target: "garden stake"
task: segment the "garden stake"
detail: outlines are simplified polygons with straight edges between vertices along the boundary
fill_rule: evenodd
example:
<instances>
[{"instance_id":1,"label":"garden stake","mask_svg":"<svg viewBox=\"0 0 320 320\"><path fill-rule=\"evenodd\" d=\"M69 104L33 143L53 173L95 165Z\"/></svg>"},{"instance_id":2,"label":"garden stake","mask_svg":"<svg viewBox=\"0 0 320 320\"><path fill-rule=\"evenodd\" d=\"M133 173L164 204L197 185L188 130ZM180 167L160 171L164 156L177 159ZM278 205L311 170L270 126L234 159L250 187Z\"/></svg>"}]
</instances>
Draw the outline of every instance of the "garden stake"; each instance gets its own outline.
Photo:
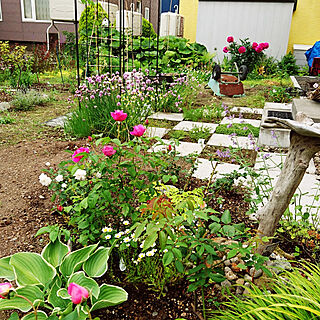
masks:
<instances>
[{"instance_id":1,"label":"garden stake","mask_svg":"<svg viewBox=\"0 0 320 320\"><path fill-rule=\"evenodd\" d=\"M302 112L298 112L296 116L296 121L271 117L267 118L266 122L263 126L268 128L277 127L281 127L291 129L290 140L290 147L285 162L268 203L258 211L258 221L259 219L258 235L261 239L265 237L273 237L280 219L290 203L291 199L300 183L305 173L314 154L320 151L320 125L316 124ZM256 251L261 254L271 251L272 246L269 240L267 243L260 243Z\"/></svg>"}]
</instances>

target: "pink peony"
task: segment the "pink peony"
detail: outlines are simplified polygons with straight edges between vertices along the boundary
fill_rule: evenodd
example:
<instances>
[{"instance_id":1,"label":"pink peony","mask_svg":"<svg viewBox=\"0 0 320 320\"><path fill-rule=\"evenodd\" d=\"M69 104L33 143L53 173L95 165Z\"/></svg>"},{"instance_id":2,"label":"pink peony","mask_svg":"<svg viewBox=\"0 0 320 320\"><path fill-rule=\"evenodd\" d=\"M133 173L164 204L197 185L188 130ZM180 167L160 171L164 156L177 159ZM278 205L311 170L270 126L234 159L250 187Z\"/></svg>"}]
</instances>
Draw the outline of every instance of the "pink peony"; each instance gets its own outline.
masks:
<instances>
[{"instance_id":1,"label":"pink peony","mask_svg":"<svg viewBox=\"0 0 320 320\"><path fill-rule=\"evenodd\" d=\"M91 151L87 148L85 147L81 147L77 149L72 156L72 161L76 162L76 163L80 161L83 157L84 156L77 156L77 154L87 152L85 153L89 153Z\"/></svg>"},{"instance_id":2,"label":"pink peony","mask_svg":"<svg viewBox=\"0 0 320 320\"><path fill-rule=\"evenodd\" d=\"M228 53L229 51L228 47L224 47L223 50L224 53Z\"/></svg>"},{"instance_id":3,"label":"pink peony","mask_svg":"<svg viewBox=\"0 0 320 320\"><path fill-rule=\"evenodd\" d=\"M102 151L105 156L109 156L109 157L115 154L116 152L116 151L112 146L108 145L107 145L103 147Z\"/></svg>"},{"instance_id":4,"label":"pink peony","mask_svg":"<svg viewBox=\"0 0 320 320\"><path fill-rule=\"evenodd\" d=\"M83 302L84 300L88 299L89 295L88 290L81 286L75 283L70 283L68 287L68 293L71 297L72 302L75 304L79 304Z\"/></svg>"},{"instance_id":5,"label":"pink peony","mask_svg":"<svg viewBox=\"0 0 320 320\"><path fill-rule=\"evenodd\" d=\"M125 113L121 110L114 110L116 111L112 112L111 113L112 118L116 121L120 121L120 122L124 121L127 117L127 113Z\"/></svg>"},{"instance_id":6,"label":"pink peony","mask_svg":"<svg viewBox=\"0 0 320 320\"><path fill-rule=\"evenodd\" d=\"M240 46L242 47L239 47L238 51L241 55L241 53L245 53L246 52L246 48L244 46Z\"/></svg>"},{"instance_id":7,"label":"pink peony","mask_svg":"<svg viewBox=\"0 0 320 320\"><path fill-rule=\"evenodd\" d=\"M263 47L261 45L257 45L259 46L255 48L255 50L258 54L259 53L263 51Z\"/></svg>"},{"instance_id":8,"label":"pink peony","mask_svg":"<svg viewBox=\"0 0 320 320\"><path fill-rule=\"evenodd\" d=\"M229 43L234 42L234 40L233 36L228 36L227 39L228 44Z\"/></svg>"},{"instance_id":9,"label":"pink peony","mask_svg":"<svg viewBox=\"0 0 320 320\"><path fill-rule=\"evenodd\" d=\"M265 42L266 43L262 43L263 47L263 49L268 49L269 47L269 43Z\"/></svg>"},{"instance_id":10,"label":"pink peony","mask_svg":"<svg viewBox=\"0 0 320 320\"><path fill-rule=\"evenodd\" d=\"M129 133L134 136L139 137L143 135L145 133L146 129L143 125L139 124L139 125L133 127L133 131L131 132Z\"/></svg>"},{"instance_id":11,"label":"pink peony","mask_svg":"<svg viewBox=\"0 0 320 320\"><path fill-rule=\"evenodd\" d=\"M0 283L0 298L5 299L9 292L12 287L11 283L7 282L3 283Z\"/></svg>"},{"instance_id":12,"label":"pink peony","mask_svg":"<svg viewBox=\"0 0 320 320\"><path fill-rule=\"evenodd\" d=\"M257 42L253 42L252 45L253 50L254 49L258 47L258 43Z\"/></svg>"}]
</instances>

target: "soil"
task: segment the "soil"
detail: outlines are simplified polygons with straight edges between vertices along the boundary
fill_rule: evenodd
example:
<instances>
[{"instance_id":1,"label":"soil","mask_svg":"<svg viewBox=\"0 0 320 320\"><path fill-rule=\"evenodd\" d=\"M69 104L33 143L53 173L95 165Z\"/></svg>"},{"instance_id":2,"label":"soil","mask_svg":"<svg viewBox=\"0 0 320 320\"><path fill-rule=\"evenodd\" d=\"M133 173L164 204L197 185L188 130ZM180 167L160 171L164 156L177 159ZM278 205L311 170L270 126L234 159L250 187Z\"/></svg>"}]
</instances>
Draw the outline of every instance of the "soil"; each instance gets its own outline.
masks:
<instances>
[{"instance_id":1,"label":"soil","mask_svg":"<svg viewBox=\"0 0 320 320\"><path fill-rule=\"evenodd\" d=\"M198 139L194 139L189 136L188 133L189 132L186 132L186 136L180 139L177 140L184 142L198 143ZM175 130L172 130L161 139L165 139L170 140L174 139L174 137L172 137L172 133L173 134ZM206 139L205 138L205 143L207 143L210 138L212 134L213 133L209 134L208 135Z\"/></svg>"},{"instance_id":2,"label":"soil","mask_svg":"<svg viewBox=\"0 0 320 320\"><path fill-rule=\"evenodd\" d=\"M242 118L247 119L260 120L262 119L262 115L257 113L241 113ZM239 118L240 114L239 112L229 112L237 118Z\"/></svg>"},{"instance_id":3,"label":"soil","mask_svg":"<svg viewBox=\"0 0 320 320\"><path fill-rule=\"evenodd\" d=\"M8 102L12 100L13 98L11 94L4 90L0 90L0 102Z\"/></svg>"}]
</instances>

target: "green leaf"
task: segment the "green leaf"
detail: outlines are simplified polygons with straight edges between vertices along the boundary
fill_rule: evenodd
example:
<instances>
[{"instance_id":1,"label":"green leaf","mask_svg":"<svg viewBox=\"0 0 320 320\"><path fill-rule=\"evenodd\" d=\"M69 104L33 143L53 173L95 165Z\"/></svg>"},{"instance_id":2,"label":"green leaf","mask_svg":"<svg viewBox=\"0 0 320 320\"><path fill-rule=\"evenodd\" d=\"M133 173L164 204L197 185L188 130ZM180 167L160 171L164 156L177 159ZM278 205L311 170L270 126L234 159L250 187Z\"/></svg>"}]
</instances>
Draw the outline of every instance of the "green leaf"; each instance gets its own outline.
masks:
<instances>
[{"instance_id":1,"label":"green leaf","mask_svg":"<svg viewBox=\"0 0 320 320\"><path fill-rule=\"evenodd\" d=\"M72 273L77 272L81 267L83 263L83 262L87 260L92 252L97 248L98 244L88 246L75 251L66 256L65 257L60 266L60 271L65 277L69 277Z\"/></svg>"},{"instance_id":2,"label":"green leaf","mask_svg":"<svg viewBox=\"0 0 320 320\"><path fill-rule=\"evenodd\" d=\"M37 319L35 316L34 312L30 313L22 318L21 320L41 320L48 319L48 317L46 313L44 311L38 310L37 313Z\"/></svg>"},{"instance_id":3,"label":"green leaf","mask_svg":"<svg viewBox=\"0 0 320 320\"><path fill-rule=\"evenodd\" d=\"M227 259L230 259L236 256L238 253L239 252L238 249L233 249L229 251L227 255Z\"/></svg>"},{"instance_id":4,"label":"green leaf","mask_svg":"<svg viewBox=\"0 0 320 320\"><path fill-rule=\"evenodd\" d=\"M167 235L164 231L160 231L159 234L160 249L161 248L163 250L165 249L167 241Z\"/></svg>"},{"instance_id":5,"label":"green leaf","mask_svg":"<svg viewBox=\"0 0 320 320\"><path fill-rule=\"evenodd\" d=\"M214 222L209 225L209 229L210 229L212 234L216 234L221 228L221 225L219 223L215 222Z\"/></svg>"},{"instance_id":6,"label":"green leaf","mask_svg":"<svg viewBox=\"0 0 320 320\"><path fill-rule=\"evenodd\" d=\"M247 268L247 266L241 263L240 263L236 266L239 268L243 270L246 270Z\"/></svg>"},{"instance_id":7,"label":"green leaf","mask_svg":"<svg viewBox=\"0 0 320 320\"><path fill-rule=\"evenodd\" d=\"M67 306L69 302L65 299L62 299L59 295L58 297L58 292L61 288L61 279L57 277L56 281L53 282L55 283L51 286L48 297L48 303L50 303L53 307L58 308L59 308L62 310L66 309ZM70 295L68 298L70 299Z\"/></svg>"},{"instance_id":8,"label":"green leaf","mask_svg":"<svg viewBox=\"0 0 320 320\"><path fill-rule=\"evenodd\" d=\"M175 264L176 268L178 272L183 273L184 271L184 267L181 261L177 260L176 259Z\"/></svg>"},{"instance_id":9,"label":"green leaf","mask_svg":"<svg viewBox=\"0 0 320 320\"><path fill-rule=\"evenodd\" d=\"M97 298L98 298L100 291L99 285L98 285L96 281L88 277L86 277L84 272L82 271L78 271L80 272L75 273L70 277L68 281L68 285L71 283L75 283L87 289L89 293L90 291L94 297Z\"/></svg>"},{"instance_id":10,"label":"green leaf","mask_svg":"<svg viewBox=\"0 0 320 320\"><path fill-rule=\"evenodd\" d=\"M17 309L23 312L27 312L32 308L30 304L25 300L21 298L15 296L10 299L0 299L0 310L4 310ZM35 300L43 300L44 296L43 292L41 291L39 287L32 285L34 286L29 286L21 287L16 289L17 294L18 294L25 297L31 301L33 304Z\"/></svg>"},{"instance_id":11,"label":"green leaf","mask_svg":"<svg viewBox=\"0 0 320 320\"><path fill-rule=\"evenodd\" d=\"M226 278L222 275L218 273L214 274L211 274L210 277L211 280L217 283L219 283L223 282Z\"/></svg>"},{"instance_id":12,"label":"green leaf","mask_svg":"<svg viewBox=\"0 0 320 320\"><path fill-rule=\"evenodd\" d=\"M0 278L3 278L9 281L13 281L15 278L15 276L13 268L10 264L9 261L10 263L11 256L9 256L0 259Z\"/></svg>"},{"instance_id":13,"label":"green leaf","mask_svg":"<svg viewBox=\"0 0 320 320\"><path fill-rule=\"evenodd\" d=\"M117 305L127 300L128 299L128 295L126 291L123 288L116 286L104 284L100 287L100 293L98 299L94 299L94 303L91 308L90 312L100 309L107 308L107 307Z\"/></svg>"},{"instance_id":14,"label":"green leaf","mask_svg":"<svg viewBox=\"0 0 320 320\"><path fill-rule=\"evenodd\" d=\"M88 197L88 200L87 200L89 208L93 208L95 207L97 202L99 198L99 194L95 192L91 192Z\"/></svg>"},{"instance_id":15,"label":"green leaf","mask_svg":"<svg viewBox=\"0 0 320 320\"><path fill-rule=\"evenodd\" d=\"M28 285L42 285L46 287L53 279L56 274L56 269L52 266L37 253L21 252L22 253L17 253L12 256L10 262L13 268L16 275L16 281L19 286Z\"/></svg>"},{"instance_id":16,"label":"green leaf","mask_svg":"<svg viewBox=\"0 0 320 320\"><path fill-rule=\"evenodd\" d=\"M231 215L229 210L225 210L222 215L221 220L224 224L228 224L231 223Z\"/></svg>"},{"instance_id":17,"label":"green leaf","mask_svg":"<svg viewBox=\"0 0 320 320\"><path fill-rule=\"evenodd\" d=\"M41 254L42 257L55 268L60 265L64 257L69 251L69 247L61 242L59 239L55 239L57 240L53 242L51 242L46 246L44 248Z\"/></svg>"},{"instance_id":18,"label":"green leaf","mask_svg":"<svg viewBox=\"0 0 320 320\"><path fill-rule=\"evenodd\" d=\"M84 262L83 269L86 273L88 275L91 277L101 277L108 269L108 261L110 253L110 248L100 247L89 257L89 259Z\"/></svg>"},{"instance_id":19,"label":"green leaf","mask_svg":"<svg viewBox=\"0 0 320 320\"><path fill-rule=\"evenodd\" d=\"M174 255L172 251L170 251L166 252L163 256L162 261L163 261L163 265L166 266L170 264L173 260L174 259Z\"/></svg>"},{"instance_id":20,"label":"green leaf","mask_svg":"<svg viewBox=\"0 0 320 320\"><path fill-rule=\"evenodd\" d=\"M170 175L164 175L162 178L163 182L166 183L170 180L171 176L170 178Z\"/></svg>"},{"instance_id":21,"label":"green leaf","mask_svg":"<svg viewBox=\"0 0 320 320\"><path fill-rule=\"evenodd\" d=\"M57 296L61 298L62 299L67 300L71 300L71 298L66 288L62 288L57 291Z\"/></svg>"},{"instance_id":22,"label":"green leaf","mask_svg":"<svg viewBox=\"0 0 320 320\"><path fill-rule=\"evenodd\" d=\"M224 234L225 235L229 237L233 237L234 236L236 231L234 227L229 225L225 225L222 227L222 231Z\"/></svg>"},{"instance_id":23,"label":"green leaf","mask_svg":"<svg viewBox=\"0 0 320 320\"><path fill-rule=\"evenodd\" d=\"M143 251L146 251L148 249L154 244L158 237L158 233L156 232L155 232L151 234L147 236L147 237L144 242L143 247Z\"/></svg>"},{"instance_id":24,"label":"green leaf","mask_svg":"<svg viewBox=\"0 0 320 320\"><path fill-rule=\"evenodd\" d=\"M89 208L88 207L88 198L87 197L85 198L80 202L80 206L85 209Z\"/></svg>"},{"instance_id":25,"label":"green leaf","mask_svg":"<svg viewBox=\"0 0 320 320\"><path fill-rule=\"evenodd\" d=\"M19 316L17 312L15 312L11 314L8 320L19 320Z\"/></svg>"},{"instance_id":26,"label":"green leaf","mask_svg":"<svg viewBox=\"0 0 320 320\"><path fill-rule=\"evenodd\" d=\"M181 251L177 248L173 248L172 251L173 252L175 257L180 260L182 260L182 255Z\"/></svg>"}]
</instances>

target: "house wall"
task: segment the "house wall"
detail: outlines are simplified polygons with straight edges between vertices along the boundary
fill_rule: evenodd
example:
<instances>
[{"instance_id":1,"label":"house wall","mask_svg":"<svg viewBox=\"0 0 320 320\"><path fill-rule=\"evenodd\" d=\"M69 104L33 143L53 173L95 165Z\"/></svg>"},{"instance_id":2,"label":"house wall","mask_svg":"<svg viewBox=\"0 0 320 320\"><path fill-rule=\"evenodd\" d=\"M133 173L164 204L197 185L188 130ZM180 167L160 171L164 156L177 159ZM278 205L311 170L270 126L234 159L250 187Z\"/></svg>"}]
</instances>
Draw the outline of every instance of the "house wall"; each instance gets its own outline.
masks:
<instances>
[{"instance_id":1,"label":"house wall","mask_svg":"<svg viewBox=\"0 0 320 320\"><path fill-rule=\"evenodd\" d=\"M199 1L197 0L180 0L180 8L179 10L180 14L184 16L184 38L188 38L191 42L195 42L196 41L197 19L198 21L198 9Z\"/></svg>"},{"instance_id":2,"label":"house wall","mask_svg":"<svg viewBox=\"0 0 320 320\"><path fill-rule=\"evenodd\" d=\"M223 47L227 45L226 38L232 35L237 42L240 39L248 38L252 41L261 42L269 42L270 46L266 53L276 58L280 58L286 54L293 9L293 2L257 2L223 1L199 1L198 20L196 38L197 42L204 44L211 53L216 52L218 61L222 61L224 55L222 51Z\"/></svg>"},{"instance_id":3,"label":"house wall","mask_svg":"<svg viewBox=\"0 0 320 320\"><path fill-rule=\"evenodd\" d=\"M320 0L298 0L296 10L293 14L292 23L290 32L288 48L288 52L293 50L293 44L310 45L311 48L315 42L320 40Z\"/></svg>"}]
</instances>

